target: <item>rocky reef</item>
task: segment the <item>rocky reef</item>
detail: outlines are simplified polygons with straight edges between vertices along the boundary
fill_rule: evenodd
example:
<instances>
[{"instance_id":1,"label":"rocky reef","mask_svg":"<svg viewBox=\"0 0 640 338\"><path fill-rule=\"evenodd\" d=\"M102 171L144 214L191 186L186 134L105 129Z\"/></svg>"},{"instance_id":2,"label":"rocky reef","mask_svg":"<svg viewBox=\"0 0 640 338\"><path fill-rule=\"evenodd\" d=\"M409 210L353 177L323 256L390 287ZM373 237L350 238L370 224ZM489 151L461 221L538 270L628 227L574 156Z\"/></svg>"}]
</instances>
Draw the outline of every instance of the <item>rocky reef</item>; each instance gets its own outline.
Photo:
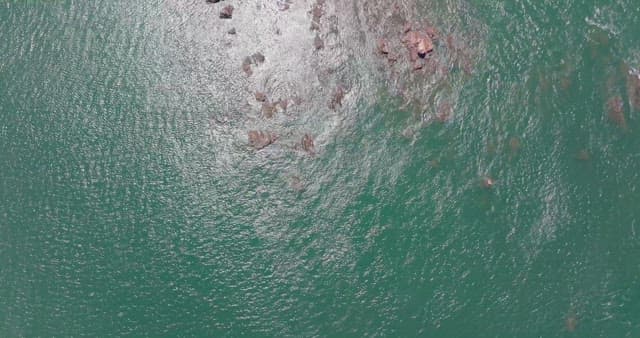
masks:
<instances>
[{"instance_id":1,"label":"rocky reef","mask_svg":"<svg viewBox=\"0 0 640 338\"><path fill-rule=\"evenodd\" d=\"M398 97L403 109L413 111L418 128L433 122L446 122L454 119L459 83L473 76L475 61L482 58L482 26L462 22L461 17L472 17L465 12L471 9L465 1L453 2L447 6L435 1L406 1L395 2L358 0L351 2L327 0L287 1L250 1L246 2L203 0L202 5L219 14L212 25L223 37L223 58L231 71L229 84L235 86L235 95L228 100L245 116L242 124L247 132L246 143L259 152L274 147L282 151L310 155L319 154L337 124L354 123L352 113L357 103L374 104L379 98L378 93L385 92Z\"/></svg>"}]
</instances>

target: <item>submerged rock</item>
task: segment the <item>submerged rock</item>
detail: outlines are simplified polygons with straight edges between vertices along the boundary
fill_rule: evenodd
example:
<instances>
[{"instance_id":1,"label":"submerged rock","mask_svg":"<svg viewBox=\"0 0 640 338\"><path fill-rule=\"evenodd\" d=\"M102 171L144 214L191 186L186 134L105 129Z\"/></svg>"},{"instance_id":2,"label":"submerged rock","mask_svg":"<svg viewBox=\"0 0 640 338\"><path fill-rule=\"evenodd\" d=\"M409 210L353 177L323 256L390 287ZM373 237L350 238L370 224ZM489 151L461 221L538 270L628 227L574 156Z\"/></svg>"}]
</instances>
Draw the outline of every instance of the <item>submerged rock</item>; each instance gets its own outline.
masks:
<instances>
[{"instance_id":1,"label":"submerged rock","mask_svg":"<svg viewBox=\"0 0 640 338\"><path fill-rule=\"evenodd\" d=\"M251 68L252 61L250 57L245 57L242 63L242 69L245 73L248 76L252 75L253 72Z\"/></svg>"},{"instance_id":2,"label":"submerged rock","mask_svg":"<svg viewBox=\"0 0 640 338\"><path fill-rule=\"evenodd\" d=\"M220 18L223 19L228 19L232 18L232 16L234 8L232 5L226 5L221 11L219 15Z\"/></svg>"},{"instance_id":3,"label":"submerged rock","mask_svg":"<svg viewBox=\"0 0 640 338\"><path fill-rule=\"evenodd\" d=\"M624 104L622 98L618 95L610 98L607 102L608 114L608 118L622 129L627 129L626 119L624 115Z\"/></svg>"},{"instance_id":4,"label":"submerged rock","mask_svg":"<svg viewBox=\"0 0 640 338\"><path fill-rule=\"evenodd\" d=\"M276 111L276 109L275 105L269 102L264 102L262 106L262 114L267 118L271 118L275 115Z\"/></svg>"},{"instance_id":5,"label":"submerged rock","mask_svg":"<svg viewBox=\"0 0 640 338\"><path fill-rule=\"evenodd\" d=\"M633 71L629 71L627 81L627 92L631 108L635 110L640 110L640 73Z\"/></svg>"},{"instance_id":6,"label":"submerged rock","mask_svg":"<svg viewBox=\"0 0 640 338\"><path fill-rule=\"evenodd\" d=\"M255 93L255 99L260 102L265 102L267 99L267 97L265 93L263 92L259 92L259 91Z\"/></svg>"},{"instance_id":7,"label":"submerged rock","mask_svg":"<svg viewBox=\"0 0 640 338\"><path fill-rule=\"evenodd\" d=\"M305 134L302 139L301 143L302 149L308 153L312 154L315 152L314 149L314 141L312 137L308 134Z\"/></svg>"},{"instance_id":8,"label":"submerged rock","mask_svg":"<svg viewBox=\"0 0 640 338\"><path fill-rule=\"evenodd\" d=\"M277 136L273 133L268 132L264 131L252 130L248 132L249 144L257 150L265 148L273 143L277 140Z\"/></svg>"},{"instance_id":9,"label":"submerged rock","mask_svg":"<svg viewBox=\"0 0 640 338\"><path fill-rule=\"evenodd\" d=\"M492 178L488 176L486 176L481 178L481 182L480 183L482 188L487 189L492 189L495 184L495 180Z\"/></svg>"},{"instance_id":10,"label":"submerged rock","mask_svg":"<svg viewBox=\"0 0 640 338\"><path fill-rule=\"evenodd\" d=\"M316 35L316 36L314 39L313 45L316 50L320 50L320 49L324 48L324 41L318 36L320 35Z\"/></svg>"},{"instance_id":11,"label":"submerged rock","mask_svg":"<svg viewBox=\"0 0 640 338\"><path fill-rule=\"evenodd\" d=\"M255 64L260 64L265 62L265 58L263 54L259 52L255 52L257 53L252 54L251 58Z\"/></svg>"},{"instance_id":12,"label":"submerged rock","mask_svg":"<svg viewBox=\"0 0 640 338\"><path fill-rule=\"evenodd\" d=\"M407 32L403 41L411 53L410 57L413 61L418 57L423 58L435 48L433 42L427 33L414 31Z\"/></svg>"},{"instance_id":13,"label":"submerged rock","mask_svg":"<svg viewBox=\"0 0 640 338\"><path fill-rule=\"evenodd\" d=\"M380 54L384 54L385 55L389 54L389 49L388 44L386 40L382 38L379 38L377 42L377 49Z\"/></svg>"},{"instance_id":14,"label":"submerged rock","mask_svg":"<svg viewBox=\"0 0 640 338\"><path fill-rule=\"evenodd\" d=\"M279 108L283 111L286 111L288 107L289 102L288 99L281 99L273 103L276 105L274 106L281 107Z\"/></svg>"},{"instance_id":15,"label":"submerged rock","mask_svg":"<svg viewBox=\"0 0 640 338\"><path fill-rule=\"evenodd\" d=\"M586 149L580 149L576 155L576 159L580 161L588 161L591 159L591 155L589 151Z\"/></svg>"},{"instance_id":16,"label":"submerged rock","mask_svg":"<svg viewBox=\"0 0 640 338\"><path fill-rule=\"evenodd\" d=\"M345 89L341 86L338 86L335 91L329 104L329 108L333 110L334 110L338 107L342 107L342 100L343 100L346 93Z\"/></svg>"}]
</instances>

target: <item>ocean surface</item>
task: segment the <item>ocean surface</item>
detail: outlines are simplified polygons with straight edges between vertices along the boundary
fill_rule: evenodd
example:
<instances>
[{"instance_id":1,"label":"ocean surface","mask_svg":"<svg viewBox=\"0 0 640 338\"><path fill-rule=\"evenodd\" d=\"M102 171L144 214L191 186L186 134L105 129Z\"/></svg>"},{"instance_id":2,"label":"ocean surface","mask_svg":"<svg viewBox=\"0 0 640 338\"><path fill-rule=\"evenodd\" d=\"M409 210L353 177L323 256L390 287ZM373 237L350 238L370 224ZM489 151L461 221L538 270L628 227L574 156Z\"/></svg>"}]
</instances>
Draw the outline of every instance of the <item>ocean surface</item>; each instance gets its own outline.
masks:
<instances>
[{"instance_id":1,"label":"ocean surface","mask_svg":"<svg viewBox=\"0 0 640 338\"><path fill-rule=\"evenodd\" d=\"M327 1L320 31L326 47L313 51L314 33L310 28L312 1L277 1L224 1L236 6L232 20L217 17L222 5L189 0L91 1L1 1L0 5L0 337L158 336L239 337L325 336L468 337L640 337L640 101L634 82L640 68L640 6L636 0L537 0L397 1L400 9L411 9L411 20L428 20L441 31L433 57L443 61L434 76L390 71L375 51L376 37L390 33L393 20L380 24L385 1ZM288 109L266 119L254 97L254 90L263 90L273 97L297 96ZM262 150L251 146L248 131L265 129L279 136ZM267 59L249 76L242 71L243 57L260 51ZM326 103L335 89L344 85L346 94L338 108ZM459 42L455 53L444 48L447 35ZM445 122L433 119L439 106L449 112ZM299 143L307 134L313 139L312 147Z\"/></svg>"}]
</instances>

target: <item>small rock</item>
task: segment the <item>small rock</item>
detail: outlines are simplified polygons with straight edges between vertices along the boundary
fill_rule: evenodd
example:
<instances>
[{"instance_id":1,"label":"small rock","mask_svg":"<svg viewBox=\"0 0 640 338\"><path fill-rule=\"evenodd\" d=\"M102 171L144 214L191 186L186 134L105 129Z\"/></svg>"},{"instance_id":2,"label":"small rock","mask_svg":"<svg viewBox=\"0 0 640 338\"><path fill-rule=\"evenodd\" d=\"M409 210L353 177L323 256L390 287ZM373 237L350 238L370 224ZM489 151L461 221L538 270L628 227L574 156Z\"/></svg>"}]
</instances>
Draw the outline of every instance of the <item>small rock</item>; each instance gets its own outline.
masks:
<instances>
[{"instance_id":1,"label":"small rock","mask_svg":"<svg viewBox=\"0 0 640 338\"><path fill-rule=\"evenodd\" d=\"M511 137L509 140L509 145L511 153L513 154L517 153L520 149L521 147L521 143L518 137Z\"/></svg>"},{"instance_id":2,"label":"small rock","mask_svg":"<svg viewBox=\"0 0 640 338\"><path fill-rule=\"evenodd\" d=\"M231 35L235 35L236 34L236 30L235 28L231 28L227 33Z\"/></svg>"},{"instance_id":3,"label":"small rock","mask_svg":"<svg viewBox=\"0 0 640 338\"><path fill-rule=\"evenodd\" d=\"M388 45L386 40L382 38L379 38L377 42L377 48L379 53L384 54L389 54L389 50Z\"/></svg>"},{"instance_id":4,"label":"small rock","mask_svg":"<svg viewBox=\"0 0 640 338\"><path fill-rule=\"evenodd\" d=\"M206 0L207 3L217 3L221 1L222 0Z\"/></svg>"},{"instance_id":5,"label":"small rock","mask_svg":"<svg viewBox=\"0 0 640 338\"><path fill-rule=\"evenodd\" d=\"M265 102L267 99L266 93L260 92L259 91L255 93L255 99L260 102Z\"/></svg>"},{"instance_id":6,"label":"small rock","mask_svg":"<svg viewBox=\"0 0 640 338\"><path fill-rule=\"evenodd\" d=\"M439 35L438 31L435 27L431 26L427 26L425 29L425 31L429 38L433 40L437 40L439 39Z\"/></svg>"},{"instance_id":7,"label":"small rock","mask_svg":"<svg viewBox=\"0 0 640 338\"><path fill-rule=\"evenodd\" d=\"M576 315L574 314L569 314L565 319L565 327L566 331L570 332L574 332L576 329L578 325L578 319Z\"/></svg>"},{"instance_id":8,"label":"small rock","mask_svg":"<svg viewBox=\"0 0 640 338\"><path fill-rule=\"evenodd\" d=\"M264 102L262 106L262 114L267 118L271 118L275 115L276 109L275 105L272 105L274 104L268 102Z\"/></svg>"},{"instance_id":9,"label":"small rock","mask_svg":"<svg viewBox=\"0 0 640 338\"><path fill-rule=\"evenodd\" d=\"M421 35L418 42L417 47L417 52L420 57L423 58L425 57L427 53L429 53L433 50L434 46L432 40L426 35Z\"/></svg>"},{"instance_id":10,"label":"small rock","mask_svg":"<svg viewBox=\"0 0 640 338\"><path fill-rule=\"evenodd\" d=\"M312 137L308 134L305 134L301 142L302 148L305 151L311 154L315 153L314 152L314 141Z\"/></svg>"},{"instance_id":11,"label":"small rock","mask_svg":"<svg viewBox=\"0 0 640 338\"><path fill-rule=\"evenodd\" d=\"M290 187L295 191L300 192L305 190L304 185L302 181L299 176L292 176L290 182Z\"/></svg>"},{"instance_id":12,"label":"small rock","mask_svg":"<svg viewBox=\"0 0 640 338\"><path fill-rule=\"evenodd\" d=\"M345 90L342 86L338 86L334 93L329 105L329 109L335 110L338 106L342 107L342 101L346 93Z\"/></svg>"},{"instance_id":13,"label":"small rock","mask_svg":"<svg viewBox=\"0 0 640 338\"><path fill-rule=\"evenodd\" d=\"M273 143L277 140L277 136L275 134L263 131L252 130L248 132L249 144L257 150L263 149Z\"/></svg>"},{"instance_id":14,"label":"small rock","mask_svg":"<svg viewBox=\"0 0 640 338\"><path fill-rule=\"evenodd\" d=\"M495 180L490 177L486 176L488 177L483 177L481 180L481 186L486 189L488 189L492 188L495 184Z\"/></svg>"},{"instance_id":15,"label":"small rock","mask_svg":"<svg viewBox=\"0 0 640 338\"><path fill-rule=\"evenodd\" d=\"M627 125L623 110L624 106L622 98L618 95L611 98L607 101L608 111L608 115L609 119L621 128L626 130Z\"/></svg>"},{"instance_id":16,"label":"small rock","mask_svg":"<svg viewBox=\"0 0 640 338\"><path fill-rule=\"evenodd\" d=\"M274 104L280 107L283 111L286 111L288 106L288 100L286 99L280 99Z\"/></svg>"},{"instance_id":17,"label":"small rock","mask_svg":"<svg viewBox=\"0 0 640 338\"><path fill-rule=\"evenodd\" d=\"M319 50L324 48L324 43L322 39L317 35L316 36L313 43L316 50Z\"/></svg>"},{"instance_id":18,"label":"small rock","mask_svg":"<svg viewBox=\"0 0 640 338\"><path fill-rule=\"evenodd\" d=\"M576 159L580 161L588 161L591 159L591 155L587 149L580 149L576 155Z\"/></svg>"},{"instance_id":19,"label":"small rock","mask_svg":"<svg viewBox=\"0 0 640 338\"><path fill-rule=\"evenodd\" d=\"M252 75L253 72L251 68L252 61L251 60L249 57L246 57L243 61L242 65L242 69L248 76Z\"/></svg>"},{"instance_id":20,"label":"small rock","mask_svg":"<svg viewBox=\"0 0 640 338\"><path fill-rule=\"evenodd\" d=\"M453 109L452 105L448 102L444 101L439 104L437 109L436 120L443 123L448 121L451 119L452 115Z\"/></svg>"},{"instance_id":21,"label":"small rock","mask_svg":"<svg viewBox=\"0 0 640 338\"><path fill-rule=\"evenodd\" d=\"M640 73L634 70L630 70L627 77L627 93L629 100L631 108L635 110L640 110Z\"/></svg>"},{"instance_id":22,"label":"small rock","mask_svg":"<svg viewBox=\"0 0 640 338\"><path fill-rule=\"evenodd\" d=\"M219 16L221 19L228 19L232 18L232 16L234 8L232 5L228 5L224 7L220 13Z\"/></svg>"},{"instance_id":23,"label":"small rock","mask_svg":"<svg viewBox=\"0 0 640 338\"><path fill-rule=\"evenodd\" d=\"M315 5L311 11L312 17L312 18L314 22L319 22L319 21L323 14L323 11L321 5L316 5L316 7Z\"/></svg>"},{"instance_id":24,"label":"small rock","mask_svg":"<svg viewBox=\"0 0 640 338\"><path fill-rule=\"evenodd\" d=\"M265 59L264 55L259 52L255 52L251 57L252 58L254 63L259 64L264 63Z\"/></svg>"}]
</instances>

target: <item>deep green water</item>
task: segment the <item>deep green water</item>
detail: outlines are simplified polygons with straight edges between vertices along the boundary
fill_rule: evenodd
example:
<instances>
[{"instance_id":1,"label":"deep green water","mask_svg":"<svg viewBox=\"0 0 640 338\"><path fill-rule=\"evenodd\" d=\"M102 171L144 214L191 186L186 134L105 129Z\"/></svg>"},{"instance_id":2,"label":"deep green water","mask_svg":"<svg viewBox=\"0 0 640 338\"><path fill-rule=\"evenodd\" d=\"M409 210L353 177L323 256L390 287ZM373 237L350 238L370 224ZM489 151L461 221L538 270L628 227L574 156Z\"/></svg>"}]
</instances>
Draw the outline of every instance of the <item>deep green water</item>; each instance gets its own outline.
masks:
<instances>
[{"instance_id":1,"label":"deep green water","mask_svg":"<svg viewBox=\"0 0 640 338\"><path fill-rule=\"evenodd\" d=\"M306 156L274 147L258 153L248 148L240 111L228 106L222 96L241 93L214 52L216 40L206 45L205 23L213 17L197 2L148 2L4 1L0 8L0 337L69 336L364 336L487 337L640 337L640 120L628 101L626 70L640 68L640 8L636 1L473 1L469 5L486 30L484 55L467 81L456 83L458 95L453 121L421 127L410 139L402 134L417 118L385 93L384 85L369 92L373 99L351 98L356 108L342 112L349 123L321 127L332 132L318 146L317 156ZM607 118L606 101L617 94L623 98L627 128L619 128ZM482 189L478 180L487 175L497 180L492 190ZM303 190L290 186L298 177Z\"/></svg>"}]
</instances>

